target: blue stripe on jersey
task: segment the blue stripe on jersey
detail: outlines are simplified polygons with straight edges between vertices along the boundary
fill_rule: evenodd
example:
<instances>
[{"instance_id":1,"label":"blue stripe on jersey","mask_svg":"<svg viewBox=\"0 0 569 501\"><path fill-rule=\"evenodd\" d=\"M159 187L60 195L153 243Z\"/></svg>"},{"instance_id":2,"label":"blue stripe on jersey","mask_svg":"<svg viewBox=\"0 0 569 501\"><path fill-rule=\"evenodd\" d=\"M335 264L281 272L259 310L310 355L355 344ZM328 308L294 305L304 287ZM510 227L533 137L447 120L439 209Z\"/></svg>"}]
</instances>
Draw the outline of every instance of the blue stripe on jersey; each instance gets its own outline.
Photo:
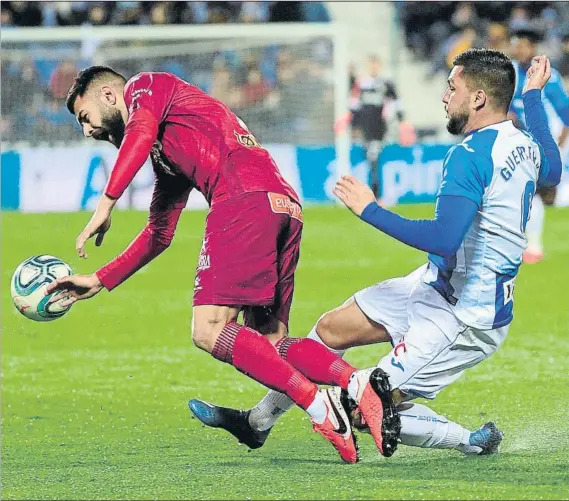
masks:
<instances>
[{"instance_id":1,"label":"blue stripe on jersey","mask_svg":"<svg viewBox=\"0 0 569 501\"><path fill-rule=\"evenodd\" d=\"M496 274L495 316L494 322L491 329L495 329L509 324L513 318L513 303L514 281L518 270L512 274Z\"/></svg>"}]
</instances>

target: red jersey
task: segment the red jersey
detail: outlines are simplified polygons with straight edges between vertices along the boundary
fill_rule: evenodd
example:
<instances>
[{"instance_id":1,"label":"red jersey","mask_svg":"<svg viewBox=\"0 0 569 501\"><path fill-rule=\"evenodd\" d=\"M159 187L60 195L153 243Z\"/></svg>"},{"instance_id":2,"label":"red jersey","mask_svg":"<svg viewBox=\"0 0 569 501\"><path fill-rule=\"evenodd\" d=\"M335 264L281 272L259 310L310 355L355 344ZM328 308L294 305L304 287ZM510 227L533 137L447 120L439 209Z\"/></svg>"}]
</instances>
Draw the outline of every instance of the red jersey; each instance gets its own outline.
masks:
<instances>
[{"instance_id":1,"label":"red jersey","mask_svg":"<svg viewBox=\"0 0 569 501\"><path fill-rule=\"evenodd\" d=\"M128 142L128 130L137 124L130 122L156 122L158 133L150 151L136 152L137 162L117 163L107 186L106 193L113 198L120 197L130 182L132 177L114 171L138 171L150 152L155 170L186 177L204 196L210 205L245 192L260 191L274 192L286 195L298 202L298 196L292 188L282 177L276 164L268 152L259 144L240 119L226 105L170 73L141 73L128 80L124 90L124 97L129 113L124 142ZM140 162L146 152L146 157Z\"/></svg>"},{"instance_id":2,"label":"red jersey","mask_svg":"<svg viewBox=\"0 0 569 501\"><path fill-rule=\"evenodd\" d=\"M120 198L150 154L156 177L156 181L147 225L127 250L97 272L100 281L110 291L163 251L171 242L179 218L192 189L197 188L211 205L246 192L264 191L283 194L298 202L298 195L283 178L270 154L260 145L241 120L222 103L195 87L169 73L141 73L128 80L124 90L124 97L129 113L124 136L105 193L112 198Z\"/></svg>"}]
</instances>

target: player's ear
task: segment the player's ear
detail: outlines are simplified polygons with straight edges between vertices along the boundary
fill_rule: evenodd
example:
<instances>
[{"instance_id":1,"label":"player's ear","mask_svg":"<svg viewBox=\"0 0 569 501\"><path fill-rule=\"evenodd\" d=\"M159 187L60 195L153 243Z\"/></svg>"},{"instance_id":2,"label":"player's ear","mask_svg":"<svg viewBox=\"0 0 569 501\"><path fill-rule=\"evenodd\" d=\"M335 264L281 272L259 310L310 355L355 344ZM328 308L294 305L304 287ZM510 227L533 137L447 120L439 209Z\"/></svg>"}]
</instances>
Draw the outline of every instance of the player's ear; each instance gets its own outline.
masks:
<instances>
[{"instance_id":1,"label":"player's ear","mask_svg":"<svg viewBox=\"0 0 569 501\"><path fill-rule=\"evenodd\" d=\"M471 99L471 103L472 107L476 110L478 110L485 106L487 103L487 96L485 91L481 89L479 89L472 95Z\"/></svg>"},{"instance_id":2,"label":"player's ear","mask_svg":"<svg viewBox=\"0 0 569 501\"><path fill-rule=\"evenodd\" d=\"M105 104L110 105L115 105L117 102L117 96L115 91L112 87L108 86L103 86L101 89L101 98Z\"/></svg>"}]
</instances>

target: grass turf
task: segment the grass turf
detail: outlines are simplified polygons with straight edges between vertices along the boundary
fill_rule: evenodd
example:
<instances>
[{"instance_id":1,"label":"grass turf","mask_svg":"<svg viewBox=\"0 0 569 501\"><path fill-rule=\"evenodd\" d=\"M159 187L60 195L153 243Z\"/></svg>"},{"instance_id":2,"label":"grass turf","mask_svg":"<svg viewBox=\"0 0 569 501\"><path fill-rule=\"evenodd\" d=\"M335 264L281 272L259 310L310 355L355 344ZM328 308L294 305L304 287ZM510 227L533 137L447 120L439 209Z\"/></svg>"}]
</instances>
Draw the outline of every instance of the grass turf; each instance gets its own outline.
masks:
<instances>
[{"instance_id":1,"label":"grass turf","mask_svg":"<svg viewBox=\"0 0 569 501\"><path fill-rule=\"evenodd\" d=\"M522 267L517 281L515 319L504 346L490 360L470 370L431 404L436 411L473 429L488 420L497 420L506 435L500 456L467 458L454 451L434 451L401 447L389 461L377 455L370 436L361 436L362 462L343 466L333 448L310 430L309 420L295 408L276 426L264 448L250 453L222 431L206 429L190 418L186 400L196 397L231 406L252 406L264 393L264 388L190 345L191 302L194 270L201 242L204 213L184 213L172 248L111 294L103 292L95 299L77 304L65 318L46 324L32 323L14 311L9 294L9 277L19 262L30 255L48 253L65 259L76 272L91 272L122 249L144 223L144 213L124 212L116 216L103 248L89 247L90 259L81 262L74 254L74 239L88 219L88 214L2 215L2 499L567 499L569 492L569 378L569 302L567 292L569 280L568 209L548 212L545 261L538 265ZM405 247L360 222L340 207L307 208L304 238L291 321L291 335L304 337L321 313L337 305L359 289L386 278L403 275L424 262L424 254ZM389 347L372 346L349 351L347 359L360 367L374 365ZM431 206L400 207L399 212L411 217L430 217Z\"/></svg>"}]
</instances>

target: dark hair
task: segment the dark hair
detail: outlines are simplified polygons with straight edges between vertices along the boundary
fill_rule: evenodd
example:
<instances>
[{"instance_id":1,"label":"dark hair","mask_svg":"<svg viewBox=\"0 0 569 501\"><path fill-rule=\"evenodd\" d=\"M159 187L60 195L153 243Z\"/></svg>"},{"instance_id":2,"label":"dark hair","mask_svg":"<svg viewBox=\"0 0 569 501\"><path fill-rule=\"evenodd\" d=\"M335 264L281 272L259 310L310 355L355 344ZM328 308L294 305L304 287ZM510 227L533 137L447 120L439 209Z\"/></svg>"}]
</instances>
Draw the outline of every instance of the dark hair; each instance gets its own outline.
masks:
<instances>
[{"instance_id":1,"label":"dark hair","mask_svg":"<svg viewBox=\"0 0 569 501\"><path fill-rule=\"evenodd\" d=\"M472 89L476 88L483 89L491 98L494 107L508 111L514 93L516 81L515 69L510 58L503 53L499 51L487 49L468 49L454 58L453 63L454 66L461 66L464 68L462 76L467 82L468 87Z\"/></svg>"},{"instance_id":2,"label":"dark hair","mask_svg":"<svg viewBox=\"0 0 569 501\"><path fill-rule=\"evenodd\" d=\"M88 89L93 81L105 79L113 79L120 80L122 84L126 83L126 78L112 68L107 66L92 66L79 72L73 84L68 92L66 100L66 105L71 114L74 114L74 105L77 97L82 97Z\"/></svg>"}]
</instances>

